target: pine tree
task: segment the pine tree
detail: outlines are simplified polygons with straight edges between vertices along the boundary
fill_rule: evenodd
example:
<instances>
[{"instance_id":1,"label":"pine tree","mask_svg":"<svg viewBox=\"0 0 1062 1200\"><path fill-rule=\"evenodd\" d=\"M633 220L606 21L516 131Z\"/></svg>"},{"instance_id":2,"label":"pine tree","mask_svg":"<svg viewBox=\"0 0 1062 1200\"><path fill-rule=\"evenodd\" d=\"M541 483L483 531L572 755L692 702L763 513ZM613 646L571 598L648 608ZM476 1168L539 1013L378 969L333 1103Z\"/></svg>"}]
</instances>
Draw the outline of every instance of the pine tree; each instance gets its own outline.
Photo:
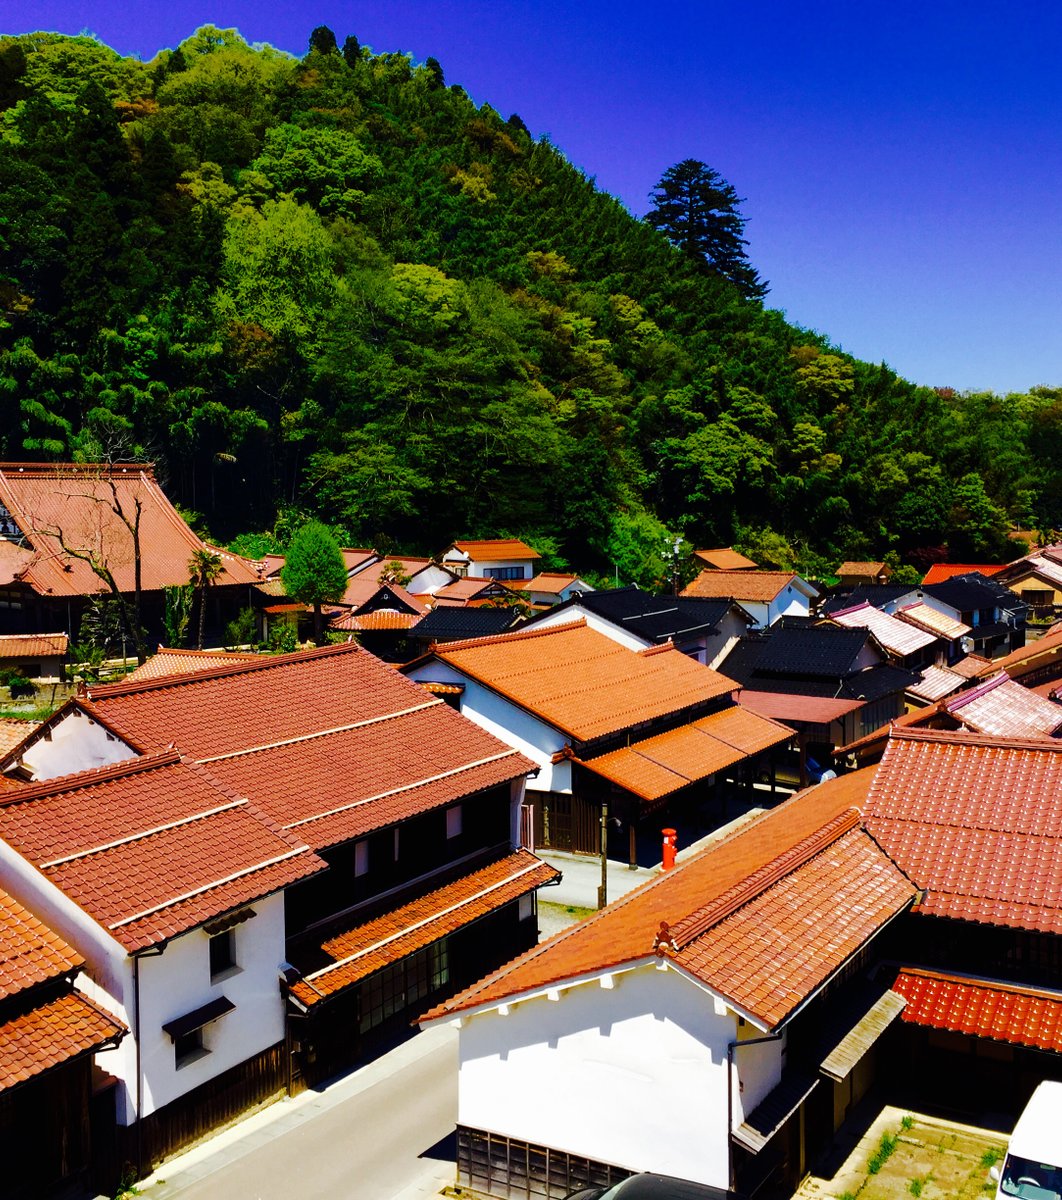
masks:
<instances>
[{"instance_id":1,"label":"pine tree","mask_svg":"<svg viewBox=\"0 0 1062 1200\"><path fill-rule=\"evenodd\" d=\"M651 194L653 207L644 219L665 236L687 257L712 269L737 286L746 298L759 300L765 296L768 289L748 260L745 250L747 242L743 235L746 219L738 209L743 202L732 185L714 170L698 160L687 159L669 168Z\"/></svg>"}]
</instances>

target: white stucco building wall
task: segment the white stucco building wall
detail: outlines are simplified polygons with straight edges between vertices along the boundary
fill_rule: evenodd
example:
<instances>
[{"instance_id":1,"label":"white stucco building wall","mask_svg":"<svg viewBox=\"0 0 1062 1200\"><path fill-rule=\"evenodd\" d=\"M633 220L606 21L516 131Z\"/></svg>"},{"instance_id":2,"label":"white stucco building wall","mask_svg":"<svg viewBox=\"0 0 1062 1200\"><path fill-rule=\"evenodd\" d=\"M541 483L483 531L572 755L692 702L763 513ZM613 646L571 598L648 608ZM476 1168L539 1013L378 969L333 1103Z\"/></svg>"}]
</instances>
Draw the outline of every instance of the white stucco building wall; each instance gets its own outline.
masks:
<instances>
[{"instance_id":1,"label":"white stucco building wall","mask_svg":"<svg viewBox=\"0 0 1062 1200\"><path fill-rule=\"evenodd\" d=\"M73 773L108 765L136 757L135 752L75 706L53 724L48 734L34 742L22 757L22 762L32 773L35 781L42 781Z\"/></svg>"},{"instance_id":2,"label":"white stucco building wall","mask_svg":"<svg viewBox=\"0 0 1062 1200\"><path fill-rule=\"evenodd\" d=\"M462 1018L459 1034L459 1124L588 1157L636 1171L651 1170L726 1188L729 1182L728 1103L732 1104L734 1125L779 1081L783 1049L778 1041L737 1052L730 1102L727 1093L728 1044L762 1032L750 1024L740 1028L738 1015L696 982L654 959L636 967L596 977L510 1004L505 1015L498 1007Z\"/></svg>"}]
</instances>

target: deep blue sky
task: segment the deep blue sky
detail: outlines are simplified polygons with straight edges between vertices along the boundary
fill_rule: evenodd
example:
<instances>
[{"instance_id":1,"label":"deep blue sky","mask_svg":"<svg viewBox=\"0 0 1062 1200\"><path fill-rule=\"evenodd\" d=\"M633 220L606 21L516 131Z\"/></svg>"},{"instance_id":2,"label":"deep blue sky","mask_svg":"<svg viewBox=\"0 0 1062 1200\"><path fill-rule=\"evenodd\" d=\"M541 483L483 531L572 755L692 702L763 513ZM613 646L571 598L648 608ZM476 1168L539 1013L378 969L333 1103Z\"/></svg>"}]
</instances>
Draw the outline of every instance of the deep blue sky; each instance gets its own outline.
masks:
<instances>
[{"instance_id":1,"label":"deep blue sky","mask_svg":"<svg viewBox=\"0 0 1062 1200\"><path fill-rule=\"evenodd\" d=\"M302 54L312 25L322 23L375 49L438 57L448 79L507 116L514 111L640 216L662 171L681 158L699 158L716 168L744 196L750 259L772 286L767 302L861 358L885 362L917 383L1018 392L1038 383L1062 385L1062 70L1062 3L1039 0L1005 6L997 1L771 0L641 0L320 0L313 4L212 0L123 1L0 0L0 32L90 31L121 52L148 58L207 23L238 28L245 38Z\"/></svg>"}]
</instances>

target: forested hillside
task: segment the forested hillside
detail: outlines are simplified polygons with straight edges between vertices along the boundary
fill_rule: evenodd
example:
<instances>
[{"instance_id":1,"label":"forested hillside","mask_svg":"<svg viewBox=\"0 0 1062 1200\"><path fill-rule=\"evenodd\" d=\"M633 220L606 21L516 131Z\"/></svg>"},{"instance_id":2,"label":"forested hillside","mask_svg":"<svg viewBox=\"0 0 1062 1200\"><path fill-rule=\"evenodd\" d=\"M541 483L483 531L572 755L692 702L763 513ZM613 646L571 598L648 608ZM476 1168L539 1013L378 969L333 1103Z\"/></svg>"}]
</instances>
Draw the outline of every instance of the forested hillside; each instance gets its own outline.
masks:
<instances>
[{"instance_id":1,"label":"forested hillside","mask_svg":"<svg viewBox=\"0 0 1062 1200\"><path fill-rule=\"evenodd\" d=\"M0 452L5 459L60 459L134 453L154 458L171 494L220 539L289 522L291 512L321 515L353 543L432 553L457 535L518 534L579 568L651 583L670 531L701 545L739 543L762 562L824 569L841 557L980 560L1005 554L1007 525L1062 526L1062 387L997 398L910 385L885 366L855 361L687 258L568 163L559 149L445 82L442 67L316 35L301 61L208 26L148 63L122 58L92 39L42 34L0 40Z\"/></svg>"}]
</instances>

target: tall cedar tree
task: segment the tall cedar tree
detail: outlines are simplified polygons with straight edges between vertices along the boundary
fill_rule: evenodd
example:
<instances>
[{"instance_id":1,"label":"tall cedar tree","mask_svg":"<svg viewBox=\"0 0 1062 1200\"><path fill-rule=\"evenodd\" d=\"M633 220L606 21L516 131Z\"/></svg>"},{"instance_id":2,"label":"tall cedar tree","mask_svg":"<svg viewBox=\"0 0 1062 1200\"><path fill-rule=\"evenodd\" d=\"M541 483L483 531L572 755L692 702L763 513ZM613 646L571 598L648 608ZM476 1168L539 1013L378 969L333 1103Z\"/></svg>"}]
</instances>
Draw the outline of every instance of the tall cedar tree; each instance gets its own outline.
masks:
<instances>
[{"instance_id":1,"label":"tall cedar tree","mask_svg":"<svg viewBox=\"0 0 1062 1200\"><path fill-rule=\"evenodd\" d=\"M746 298L762 300L768 289L748 260L745 250L747 242L743 235L746 219L738 210L742 202L733 186L714 170L698 160L687 159L669 168L651 194L653 207L644 218L688 257L709 267L737 286Z\"/></svg>"},{"instance_id":2,"label":"tall cedar tree","mask_svg":"<svg viewBox=\"0 0 1062 1200\"><path fill-rule=\"evenodd\" d=\"M319 521L309 521L295 535L287 554L281 577L287 595L300 602L313 605L315 641L320 645L323 640L321 604L339 602L347 588L347 573L341 550L329 529Z\"/></svg>"}]
</instances>

